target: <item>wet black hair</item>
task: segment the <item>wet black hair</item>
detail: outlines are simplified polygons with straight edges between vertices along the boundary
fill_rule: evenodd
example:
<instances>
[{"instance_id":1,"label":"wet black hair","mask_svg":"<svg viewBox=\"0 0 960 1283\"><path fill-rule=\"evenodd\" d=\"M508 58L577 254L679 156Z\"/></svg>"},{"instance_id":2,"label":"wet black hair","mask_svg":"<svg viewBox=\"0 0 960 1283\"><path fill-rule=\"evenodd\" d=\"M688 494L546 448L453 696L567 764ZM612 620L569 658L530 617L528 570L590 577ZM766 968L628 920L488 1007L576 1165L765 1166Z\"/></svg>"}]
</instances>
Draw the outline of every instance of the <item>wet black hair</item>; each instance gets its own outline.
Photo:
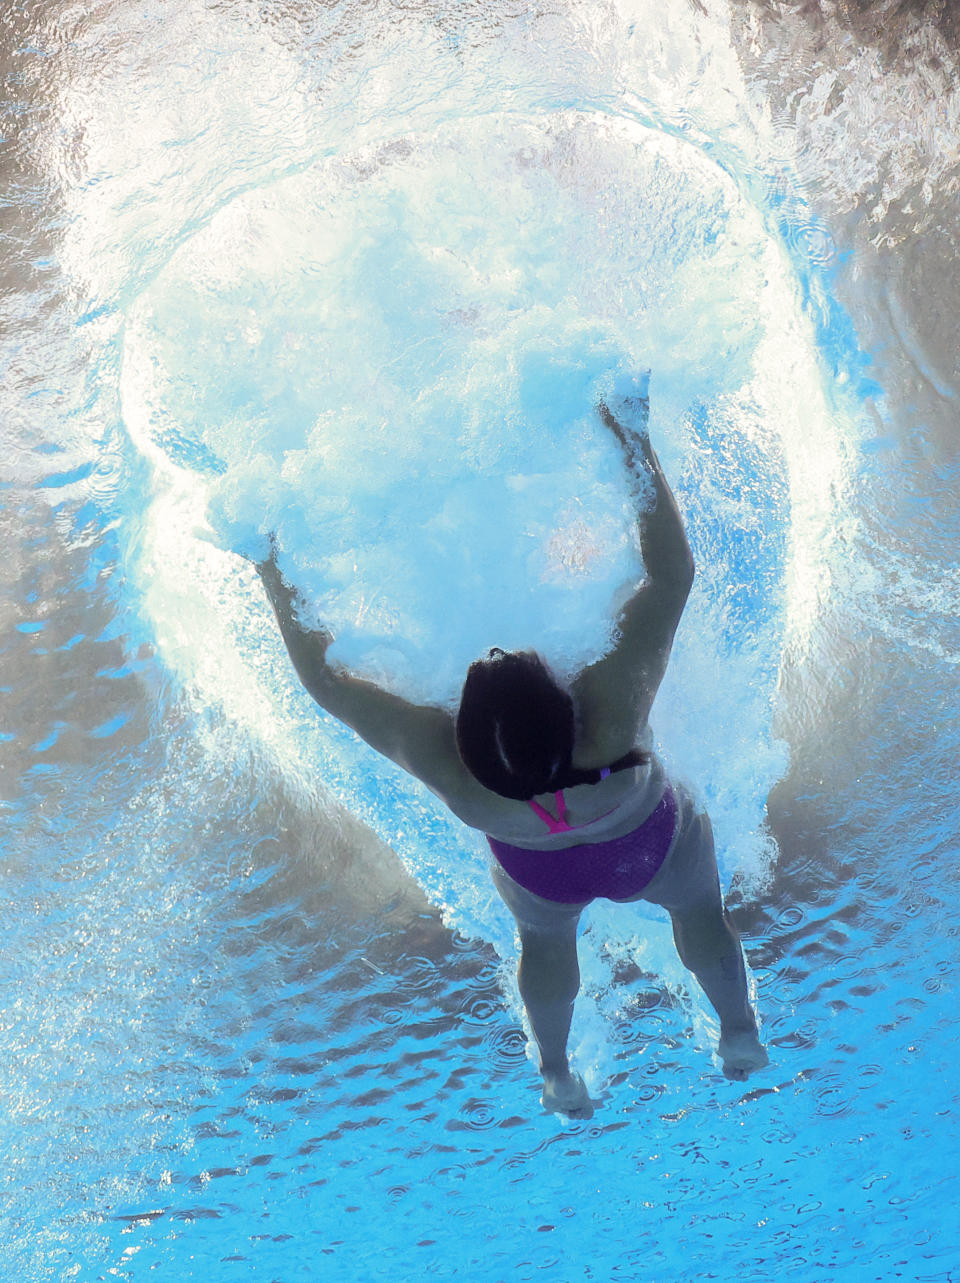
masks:
<instances>
[{"instance_id":1,"label":"wet black hair","mask_svg":"<svg viewBox=\"0 0 960 1283\"><path fill-rule=\"evenodd\" d=\"M520 800L582 783L595 783L601 778L601 769L580 770L572 765L575 730L574 703L569 693L560 686L542 659L535 652L507 652L494 648L486 658L474 662L468 669L456 723L457 746L463 763L483 786L504 797ZM647 755L634 751L610 766L613 771L645 761Z\"/></svg>"}]
</instances>

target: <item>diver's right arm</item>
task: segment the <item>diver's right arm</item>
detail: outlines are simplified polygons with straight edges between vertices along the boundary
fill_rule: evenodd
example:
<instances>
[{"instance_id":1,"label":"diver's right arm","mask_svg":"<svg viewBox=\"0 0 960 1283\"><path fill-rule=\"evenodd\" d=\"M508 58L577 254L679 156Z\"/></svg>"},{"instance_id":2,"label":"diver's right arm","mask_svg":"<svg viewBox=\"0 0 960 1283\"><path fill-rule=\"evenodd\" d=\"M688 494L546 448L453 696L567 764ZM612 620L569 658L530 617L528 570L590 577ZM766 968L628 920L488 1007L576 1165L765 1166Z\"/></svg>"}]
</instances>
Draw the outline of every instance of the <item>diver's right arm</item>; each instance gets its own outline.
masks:
<instances>
[{"instance_id":1,"label":"diver's right arm","mask_svg":"<svg viewBox=\"0 0 960 1283\"><path fill-rule=\"evenodd\" d=\"M256 567L272 605L290 658L303 686L319 705L352 729L374 749L443 794L464 771L457 752L452 715L439 707L416 705L342 669L327 664L326 653L333 639L329 631L306 629L297 617L295 603L296 593L282 577L272 548L270 557Z\"/></svg>"}]
</instances>

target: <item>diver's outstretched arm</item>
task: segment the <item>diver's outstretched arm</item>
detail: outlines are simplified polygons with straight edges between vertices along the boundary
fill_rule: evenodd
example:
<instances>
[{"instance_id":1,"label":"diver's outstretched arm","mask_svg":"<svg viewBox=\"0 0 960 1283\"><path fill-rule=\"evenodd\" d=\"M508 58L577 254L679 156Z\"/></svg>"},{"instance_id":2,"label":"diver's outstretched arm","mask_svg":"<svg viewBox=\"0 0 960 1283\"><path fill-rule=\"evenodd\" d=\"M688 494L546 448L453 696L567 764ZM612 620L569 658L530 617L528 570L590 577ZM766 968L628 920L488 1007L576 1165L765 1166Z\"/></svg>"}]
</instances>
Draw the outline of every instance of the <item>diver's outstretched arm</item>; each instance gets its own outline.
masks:
<instances>
[{"instance_id":1,"label":"diver's outstretched arm","mask_svg":"<svg viewBox=\"0 0 960 1283\"><path fill-rule=\"evenodd\" d=\"M645 470L653 482L654 502L650 508L642 510L638 517L641 547L649 581L657 584L663 592L681 600L681 612L694 577L694 562L678 506L650 441L648 429L649 400L646 394L624 399L633 423L626 425L615 418L605 403L599 402L598 409L601 419L616 438L621 446L628 469L637 475Z\"/></svg>"},{"instance_id":2,"label":"diver's outstretched arm","mask_svg":"<svg viewBox=\"0 0 960 1283\"><path fill-rule=\"evenodd\" d=\"M621 446L629 471L649 476L653 490L653 505L640 507L638 515L641 549L648 576L621 608L616 623L616 638L611 652L583 670L575 682L575 695L582 718L581 741L598 759L613 760L634 746L638 731L645 725L657 690L664 675L672 644L694 577L694 563L678 506L646 432L649 404L645 394L623 400L632 424L615 417L603 401L598 406L599 416Z\"/></svg>"},{"instance_id":3,"label":"diver's outstretched arm","mask_svg":"<svg viewBox=\"0 0 960 1283\"><path fill-rule=\"evenodd\" d=\"M451 776L464 772L457 753L452 715L438 707L417 705L326 662L327 651L333 639L330 631L306 629L296 615L296 592L284 579L277 564L275 546L271 538L271 556L255 566L273 607L287 651L303 686L319 705L352 729L374 749L439 791L449 786Z\"/></svg>"}]
</instances>

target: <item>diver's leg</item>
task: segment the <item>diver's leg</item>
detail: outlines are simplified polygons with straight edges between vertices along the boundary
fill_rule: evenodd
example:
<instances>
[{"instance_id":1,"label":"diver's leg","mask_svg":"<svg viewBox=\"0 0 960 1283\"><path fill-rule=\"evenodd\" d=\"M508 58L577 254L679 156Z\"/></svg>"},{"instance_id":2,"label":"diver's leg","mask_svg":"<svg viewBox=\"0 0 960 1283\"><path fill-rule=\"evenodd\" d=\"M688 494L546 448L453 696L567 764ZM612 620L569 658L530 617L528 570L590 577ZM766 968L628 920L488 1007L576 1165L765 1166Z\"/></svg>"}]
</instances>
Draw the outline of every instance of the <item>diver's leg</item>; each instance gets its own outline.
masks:
<instances>
[{"instance_id":1,"label":"diver's leg","mask_svg":"<svg viewBox=\"0 0 960 1283\"><path fill-rule=\"evenodd\" d=\"M567 905L545 900L522 888L499 866L494 866L494 883L517 921L521 949L518 971L520 993L539 1052L540 1068L544 1086L541 1102L546 1109L567 1114L574 1118L590 1118L593 1111L588 1091L581 1077L570 1069L567 1053L567 1043L575 1001L580 982L576 937L579 918L583 905Z\"/></svg>"},{"instance_id":2,"label":"diver's leg","mask_svg":"<svg viewBox=\"0 0 960 1283\"><path fill-rule=\"evenodd\" d=\"M720 1018L721 1034L718 1049L726 1077L735 1080L743 1080L767 1063L768 1057L759 1041L756 1020L748 998L744 963L739 939L722 901L706 903L695 903L684 909L671 912L674 936L681 962L692 972Z\"/></svg>"},{"instance_id":3,"label":"diver's leg","mask_svg":"<svg viewBox=\"0 0 960 1283\"><path fill-rule=\"evenodd\" d=\"M667 863L647 889L645 897L665 906L671 915L675 942L681 961L694 975L720 1019L721 1035L718 1049L723 1065L724 1075L740 1082L769 1061L759 1039L755 1016L748 998L745 966L739 938L722 900L710 819L704 812L689 812L681 816L681 830Z\"/></svg>"},{"instance_id":4,"label":"diver's leg","mask_svg":"<svg viewBox=\"0 0 960 1283\"><path fill-rule=\"evenodd\" d=\"M568 919L549 927L533 926L519 921L521 953L518 969L519 988L539 1052L540 1068L544 1084L542 1102L547 1109L559 1109L579 1117L590 1117L584 1110L589 1103L582 1079L571 1071L567 1055L567 1042L580 978L576 941L577 919Z\"/></svg>"}]
</instances>

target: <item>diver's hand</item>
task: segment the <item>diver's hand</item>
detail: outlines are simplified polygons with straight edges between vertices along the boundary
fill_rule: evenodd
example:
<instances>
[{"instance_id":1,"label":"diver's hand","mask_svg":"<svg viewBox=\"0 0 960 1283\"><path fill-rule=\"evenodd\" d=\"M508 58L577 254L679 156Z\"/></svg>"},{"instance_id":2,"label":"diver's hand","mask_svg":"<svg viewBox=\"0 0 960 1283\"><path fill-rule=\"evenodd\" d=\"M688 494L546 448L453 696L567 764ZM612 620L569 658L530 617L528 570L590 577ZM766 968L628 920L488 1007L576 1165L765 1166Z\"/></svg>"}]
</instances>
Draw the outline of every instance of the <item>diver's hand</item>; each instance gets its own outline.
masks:
<instances>
[{"instance_id":1,"label":"diver's hand","mask_svg":"<svg viewBox=\"0 0 960 1283\"><path fill-rule=\"evenodd\" d=\"M634 467L640 459L645 459L649 450L648 422L649 418L649 371L644 371L635 379L618 379L609 400L610 404L603 400L598 403L597 409L603 423L616 437L624 452L629 465Z\"/></svg>"},{"instance_id":2,"label":"diver's hand","mask_svg":"<svg viewBox=\"0 0 960 1283\"><path fill-rule=\"evenodd\" d=\"M289 650L293 636L309 639L312 663L318 668L325 664L327 650L334 640L334 634L326 627L311 628L304 625L301 621L297 606L297 599L302 599L298 590L287 582L284 578L277 561L278 546L275 532L271 531L268 536L270 553L260 562L247 558L256 569L275 613Z\"/></svg>"},{"instance_id":3,"label":"diver's hand","mask_svg":"<svg viewBox=\"0 0 960 1283\"><path fill-rule=\"evenodd\" d=\"M254 567L261 578L266 584L268 580L282 579L277 562L277 541L275 531L270 531L268 535L269 552L266 558L258 560L251 556L241 553Z\"/></svg>"},{"instance_id":4,"label":"diver's hand","mask_svg":"<svg viewBox=\"0 0 960 1283\"><path fill-rule=\"evenodd\" d=\"M297 595L296 591L284 578L277 562L278 545L275 531L270 531L267 537L269 546L268 556L257 560L254 556L244 553L240 554L253 566L260 578L269 599L282 625L286 622L296 623L294 601Z\"/></svg>"},{"instance_id":5,"label":"diver's hand","mask_svg":"<svg viewBox=\"0 0 960 1283\"><path fill-rule=\"evenodd\" d=\"M644 424L633 424L636 430L645 431L647 414L649 409L649 388L651 373L649 369L645 369L634 375L621 375L616 378L608 402L616 417L630 419L642 416Z\"/></svg>"}]
</instances>

